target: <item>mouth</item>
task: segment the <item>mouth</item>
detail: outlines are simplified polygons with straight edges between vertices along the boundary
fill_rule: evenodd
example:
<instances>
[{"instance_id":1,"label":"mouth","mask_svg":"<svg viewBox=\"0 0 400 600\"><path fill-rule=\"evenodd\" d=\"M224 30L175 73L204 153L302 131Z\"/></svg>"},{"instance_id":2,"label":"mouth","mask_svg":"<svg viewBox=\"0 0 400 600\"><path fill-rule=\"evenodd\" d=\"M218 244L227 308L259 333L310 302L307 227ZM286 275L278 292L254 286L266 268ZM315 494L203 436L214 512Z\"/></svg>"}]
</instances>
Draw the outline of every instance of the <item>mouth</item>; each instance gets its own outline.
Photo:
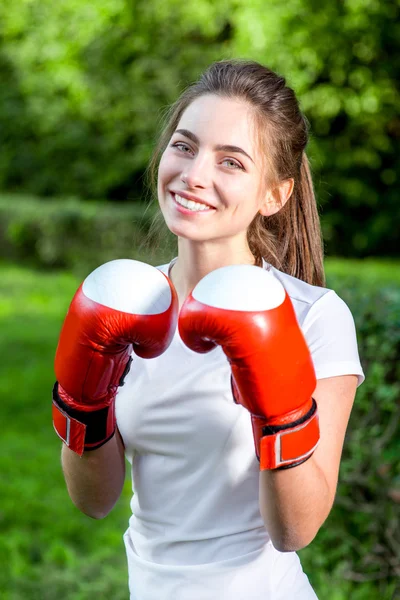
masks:
<instances>
[{"instance_id":1,"label":"mouth","mask_svg":"<svg viewBox=\"0 0 400 600\"><path fill-rule=\"evenodd\" d=\"M210 212L216 209L215 208L203 202L184 197L174 192L170 192L173 199L176 204L181 208L185 209L190 212Z\"/></svg>"}]
</instances>

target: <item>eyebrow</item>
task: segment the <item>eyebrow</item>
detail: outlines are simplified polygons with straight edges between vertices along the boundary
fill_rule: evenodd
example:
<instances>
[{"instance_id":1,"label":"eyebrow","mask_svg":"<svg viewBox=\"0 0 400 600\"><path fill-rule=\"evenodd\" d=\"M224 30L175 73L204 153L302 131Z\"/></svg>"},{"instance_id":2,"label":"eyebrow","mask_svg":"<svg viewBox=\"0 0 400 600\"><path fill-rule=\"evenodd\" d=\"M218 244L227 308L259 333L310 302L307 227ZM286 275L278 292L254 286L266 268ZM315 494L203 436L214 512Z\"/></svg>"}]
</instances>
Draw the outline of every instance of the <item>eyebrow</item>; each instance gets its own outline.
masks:
<instances>
[{"instance_id":1,"label":"eyebrow","mask_svg":"<svg viewBox=\"0 0 400 600\"><path fill-rule=\"evenodd\" d=\"M254 163L254 162L250 155L241 148L237 146L233 145L217 145L215 148L216 151L221 151L233 153L239 153L244 155ZM173 133L177 133L186 137L192 141L197 145L199 145L199 138L195 134L188 130L184 129L178 129Z\"/></svg>"}]
</instances>

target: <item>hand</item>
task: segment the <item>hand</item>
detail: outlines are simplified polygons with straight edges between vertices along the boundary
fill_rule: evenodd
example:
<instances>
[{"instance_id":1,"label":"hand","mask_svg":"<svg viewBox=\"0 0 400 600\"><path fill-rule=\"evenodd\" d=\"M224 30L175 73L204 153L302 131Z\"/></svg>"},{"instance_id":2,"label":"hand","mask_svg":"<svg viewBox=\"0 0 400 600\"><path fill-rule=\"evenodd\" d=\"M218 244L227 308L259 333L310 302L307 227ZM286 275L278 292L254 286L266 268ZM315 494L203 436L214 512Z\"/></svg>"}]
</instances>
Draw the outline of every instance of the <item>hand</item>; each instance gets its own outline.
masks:
<instances>
[{"instance_id":1,"label":"hand","mask_svg":"<svg viewBox=\"0 0 400 600\"><path fill-rule=\"evenodd\" d=\"M242 404L251 414L257 456L260 460L260 469L286 468L300 464L309 458L317 446L319 434L317 407L312 395L316 385L315 373L310 353L300 328L290 299L281 283L272 273L258 267L243 265L235 265L215 270L201 280L186 300L181 310L178 324L181 337L187 346L196 352L207 352L217 345L221 346L231 365L233 394L236 402Z\"/></svg>"},{"instance_id":2,"label":"hand","mask_svg":"<svg viewBox=\"0 0 400 600\"><path fill-rule=\"evenodd\" d=\"M53 392L53 421L56 432L71 449L82 456L83 451L98 448L112 437L116 427L114 403L117 390L129 370L132 351L139 356L146 358L156 357L165 351L170 344L176 328L178 308L177 296L171 282L161 271L147 264L132 260L124 259L109 262L99 267L86 278L77 291L68 310L61 332L55 358L55 371L57 380Z\"/></svg>"}]
</instances>

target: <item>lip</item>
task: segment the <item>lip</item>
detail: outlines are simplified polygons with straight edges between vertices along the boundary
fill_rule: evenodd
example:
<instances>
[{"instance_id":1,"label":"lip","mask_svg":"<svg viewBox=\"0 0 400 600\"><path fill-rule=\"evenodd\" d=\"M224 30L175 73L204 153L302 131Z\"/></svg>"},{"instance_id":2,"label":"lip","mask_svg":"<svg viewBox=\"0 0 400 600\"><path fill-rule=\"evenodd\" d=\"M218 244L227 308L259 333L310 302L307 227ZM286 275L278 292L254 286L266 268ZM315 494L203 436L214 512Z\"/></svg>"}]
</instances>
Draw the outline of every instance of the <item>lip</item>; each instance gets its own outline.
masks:
<instances>
[{"instance_id":1,"label":"lip","mask_svg":"<svg viewBox=\"0 0 400 600\"><path fill-rule=\"evenodd\" d=\"M181 191L176 191L170 190L170 192L175 202L175 195L179 195L181 197L204 205L212 209L215 209L215 207L209 203L198 197L189 193Z\"/></svg>"}]
</instances>

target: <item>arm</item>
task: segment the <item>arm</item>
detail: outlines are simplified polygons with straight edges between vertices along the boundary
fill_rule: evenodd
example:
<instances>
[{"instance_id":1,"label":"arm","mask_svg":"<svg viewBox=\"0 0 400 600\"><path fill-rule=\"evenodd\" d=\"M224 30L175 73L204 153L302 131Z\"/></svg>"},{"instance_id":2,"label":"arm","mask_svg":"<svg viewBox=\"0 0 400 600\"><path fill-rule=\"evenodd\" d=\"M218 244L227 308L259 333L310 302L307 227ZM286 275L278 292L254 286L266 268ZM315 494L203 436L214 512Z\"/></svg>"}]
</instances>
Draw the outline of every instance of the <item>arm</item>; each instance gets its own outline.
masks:
<instances>
[{"instance_id":1,"label":"arm","mask_svg":"<svg viewBox=\"0 0 400 600\"><path fill-rule=\"evenodd\" d=\"M73 298L62 328L55 358L56 383L53 390L53 422L55 430L65 445L62 451L62 465L70 497L80 510L97 519L107 515L119 497L124 483L125 467L123 442L116 428L115 401L118 387L124 384L124 378L129 369L132 353L147 358L159 356L169 345L175 331L177 316L177 298L171 283L160 271L146 264L130 260L117 260L102 265L87 277Z\"/></svg>"},{"instance_id":2,"label":"arm","mask_svg":"<svg viewBox=\"0 0 400 600\"><path fill-rule=\"evenodd\" d=\"M310 543L331 509L336 489L340 459L346 427L354 398L357 380L354 375L322 379L317 383L311 354L294 312L290 299L280 282L270 273L256 267L239 265L219 269L206 276L194 289L181 309L179 324L182 340L193 350L206 353L216 344L221 346L231 365L233 394L236 402L242 404L251 414L256 453L260 463L260 510L274 545L280 550L287 551L298 549Z\"/></svg>"},{"instance_id":3,"label":"arm","mask_svg":"<svg viewBox=\"0 0 400 600\"><path fill-rule=\"evenodd\" d=\"M118 431L107 443L95 450L83 452L82 458L63 443L61 459L63 471L70 498L78 509L92 518L99 519L104 518L111 510L119 498L123 488L125 476L125 468L124 447Z\"/></svg>"},{"instance_id":4,"label":"arm","mask_svg":"<svg viewBox=\"0 0 400 600\"><path fill-rule=\"evenodd\" d=\"M329 514L332 507L336 491L341 456L345 434L356 391L357 377L352 375L320 379L313 395L318 406L320 429L320 442L313 455L304 463L286 470L260 470L260 487L259 496L261 513L274 545L279 551L297 551L310 543Z\"/></svg>"}]
</instances>

